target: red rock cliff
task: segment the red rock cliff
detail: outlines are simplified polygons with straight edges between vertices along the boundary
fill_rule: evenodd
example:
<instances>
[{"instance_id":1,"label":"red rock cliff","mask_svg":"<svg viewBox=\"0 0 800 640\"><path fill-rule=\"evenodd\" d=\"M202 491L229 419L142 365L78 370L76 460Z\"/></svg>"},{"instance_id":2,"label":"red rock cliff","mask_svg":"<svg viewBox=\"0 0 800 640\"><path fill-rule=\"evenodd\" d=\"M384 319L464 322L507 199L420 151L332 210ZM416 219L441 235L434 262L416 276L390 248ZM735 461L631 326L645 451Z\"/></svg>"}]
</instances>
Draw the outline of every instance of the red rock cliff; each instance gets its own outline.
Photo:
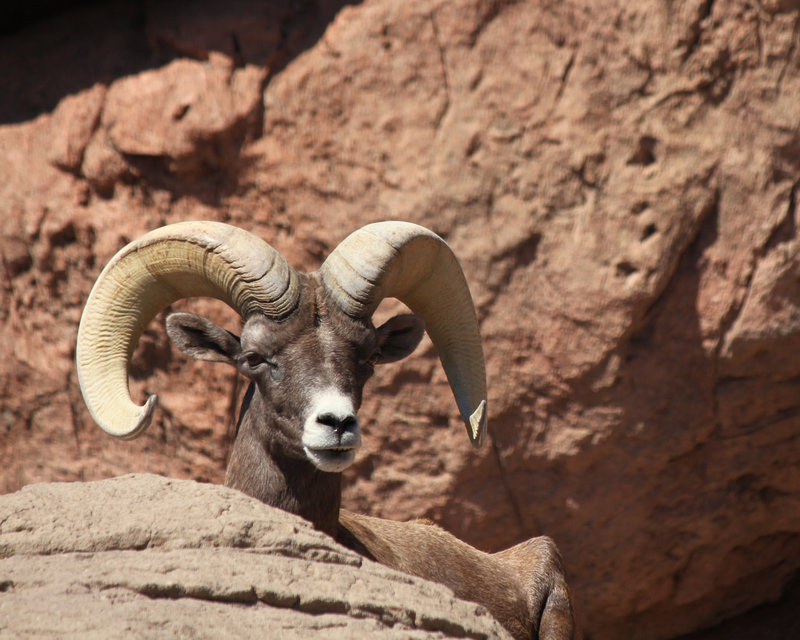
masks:
<instances>
[{"instance_id":1,"label":"red rock cliff","mask_svg":"<svg viewBox=\"0 0 800 640\"><path fill-rule=\"evenodd\" d=\"M294 7L243 2L153 5L106 4L62 14L0 38L4 90L0 99L0 353L0 492L36 481L94 479L137 470L221 482L240 390L232 371L182 359L166 342L162 318L146 332L132 370L134 397L157 390L162 404L153 427L137 442L113 442L92 423L80 398L73 363L76 330L85 297L102 266L127 241L160 224L199 218L229 221L262 235L299 268L315 269L330 249L357 226L379 219L402 218L426 225L445 237L463 261L479 311L488 363L491 443L478 453L470 450L429 340L403 366L386 367L370 385L362 412L366 445L347 477L345 503L354 509L398 519L427 515L476 546L492 551L539 533L554 537L566 558L577 600L592 638L666 638L709 624L776 596L800 565L800 248L797 225L800 178L800 5L793 1L737 1L509 3L378 0L355 6ZM181 303L236 330L236 316L213 302Z\"/></svg>"}]
</instances>

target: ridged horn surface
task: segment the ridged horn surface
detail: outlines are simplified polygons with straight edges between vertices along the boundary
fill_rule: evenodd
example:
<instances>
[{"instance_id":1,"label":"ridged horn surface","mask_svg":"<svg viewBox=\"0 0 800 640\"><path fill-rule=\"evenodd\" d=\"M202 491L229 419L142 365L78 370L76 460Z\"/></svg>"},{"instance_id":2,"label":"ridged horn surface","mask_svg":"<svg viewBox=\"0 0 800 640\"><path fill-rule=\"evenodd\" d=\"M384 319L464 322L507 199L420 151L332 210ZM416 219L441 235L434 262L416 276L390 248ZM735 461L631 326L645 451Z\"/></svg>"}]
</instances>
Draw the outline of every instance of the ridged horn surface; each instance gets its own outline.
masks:
<instances>
[{"instance_id":1,"label":"ridged horn surface","mask_svg":"<svg viewBox=\"0 0 800 640\"><path fill-rule=\"evenodd\" d=\"M121 249L111 260L99 276L87 300L78 331L76 361L81 391L92 416L101 428L111 435L125 439L135 438L149 425L157 396L151 395L144 406L138 406L131 399L128 387L128 364L143 330L156 314L178 299L199 296L213 297L222 300L244 317L257 312L276 319L288 316L298 305L299 288L297 275L281 255L263 240L244 230L219 222L184 222L170 225L151 231Z\"/></svg>"},{"instance_id":2,"label":"ridged horn surface","mask_svg":"<svg viewBox=\"0 0 800 640\"><path fill-rule=\"evenodd\" d=\"M384 297L396 297L424 319L427 331L438 352L473 446L478 446L484 441L487 425L487 399L485 365L476 313L466 280L458 260L442 238L425 228L411 223L393 221L370 224L356 231L343 240L329 256L320 269L325 286L335 303L348 315L359 318L370 317Z\"/></svg>"}]
</instances>

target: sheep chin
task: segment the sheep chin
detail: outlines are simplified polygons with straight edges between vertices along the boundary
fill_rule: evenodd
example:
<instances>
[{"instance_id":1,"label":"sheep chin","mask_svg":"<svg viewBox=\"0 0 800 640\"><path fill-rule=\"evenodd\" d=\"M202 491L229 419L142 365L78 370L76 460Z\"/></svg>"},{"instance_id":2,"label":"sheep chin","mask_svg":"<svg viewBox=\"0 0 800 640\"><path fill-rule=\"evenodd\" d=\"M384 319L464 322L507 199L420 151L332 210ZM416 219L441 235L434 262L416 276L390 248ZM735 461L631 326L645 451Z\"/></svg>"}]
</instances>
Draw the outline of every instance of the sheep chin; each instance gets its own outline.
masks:
<instances>
[{"instance_id":1,"label":"sheep chin","mask_svg":"<svg viewBox=\"0 0 800 640\"><path fill-rule=\"evenodd\" d=\"M342 472L353 463L355 456L356 448L316 449L312 449L306 446L304 450L308 459L319 469L324 472L335 473Z\"/></svg>"}]
</instances>

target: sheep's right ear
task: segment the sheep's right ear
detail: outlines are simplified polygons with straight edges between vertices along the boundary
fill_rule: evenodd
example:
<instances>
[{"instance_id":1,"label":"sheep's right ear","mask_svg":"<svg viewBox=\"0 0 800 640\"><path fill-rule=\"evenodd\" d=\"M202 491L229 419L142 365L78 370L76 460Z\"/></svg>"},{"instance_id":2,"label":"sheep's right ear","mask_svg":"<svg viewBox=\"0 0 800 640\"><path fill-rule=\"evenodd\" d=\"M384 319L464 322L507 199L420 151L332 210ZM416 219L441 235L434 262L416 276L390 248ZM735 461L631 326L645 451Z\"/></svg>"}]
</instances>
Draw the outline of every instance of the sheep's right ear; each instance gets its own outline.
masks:
<instances>
[{"instance_id":1,"label":"sheep's right ear","mask_svg":"<svg viewBox=\"0 0 800 640\"><path fill-rule=\"evenodd\" d=\"M189 313L173 313L167 317L166 326L167 333L170 339L180 351L190 357L201 360L216 362L224 362L236 367L236 360L241 351L240 340L236 335L220 327L203 317Z\"/></svg>"}]
</instances>

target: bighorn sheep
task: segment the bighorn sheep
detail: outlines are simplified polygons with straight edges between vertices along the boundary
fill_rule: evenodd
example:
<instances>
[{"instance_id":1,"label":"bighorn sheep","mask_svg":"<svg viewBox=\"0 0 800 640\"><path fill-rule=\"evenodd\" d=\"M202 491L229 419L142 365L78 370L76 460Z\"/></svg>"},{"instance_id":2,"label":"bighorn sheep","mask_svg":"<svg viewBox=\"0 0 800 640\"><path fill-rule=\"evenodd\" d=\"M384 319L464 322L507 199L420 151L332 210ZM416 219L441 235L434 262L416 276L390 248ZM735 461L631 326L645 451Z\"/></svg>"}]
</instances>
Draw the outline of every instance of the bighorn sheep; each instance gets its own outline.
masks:
<instances>
[{"instance_id":1,"label":"bighorn sheep","mask_svg":"<svg viewBox=\"0 0 800 640\"><path fill-rule=\"evenodd\" d=\"M558 551L548 538L536 538L494 555L479 552L432 524L392 522L341 511L341 472L352 463L361 439L358 417L363 387L376 364L399 360L413 351L426 329L438 351L472 443L477 447L485 437L487 420L485 370L476 316L465 277L452 251L439 236L415 224L396 222L374 223L357 230L334 249L317 273L297 273L276 250L250 232L216 222L185 222L154 230L123 248L105 267L88 298L78 333L76 359L81 390L94 420L110 435L128 439L136 437L149 425L157 399L153 394L141 408L131 400L127 383L127 366L142 331L158 312L182 297L209 296L224 300L244 319L240 338L197 315L176 312L167 318L167 333L181 351L198 359L228 363L250 380L224 483L281 509L300 515L347 546L386 565L445 584L459 596L482 604L517 638L571 638L574 632L571 605ZM370 319L383 297L397 297L416 313L397 316L376 329Z\"/></svg>"}]
</instances>

